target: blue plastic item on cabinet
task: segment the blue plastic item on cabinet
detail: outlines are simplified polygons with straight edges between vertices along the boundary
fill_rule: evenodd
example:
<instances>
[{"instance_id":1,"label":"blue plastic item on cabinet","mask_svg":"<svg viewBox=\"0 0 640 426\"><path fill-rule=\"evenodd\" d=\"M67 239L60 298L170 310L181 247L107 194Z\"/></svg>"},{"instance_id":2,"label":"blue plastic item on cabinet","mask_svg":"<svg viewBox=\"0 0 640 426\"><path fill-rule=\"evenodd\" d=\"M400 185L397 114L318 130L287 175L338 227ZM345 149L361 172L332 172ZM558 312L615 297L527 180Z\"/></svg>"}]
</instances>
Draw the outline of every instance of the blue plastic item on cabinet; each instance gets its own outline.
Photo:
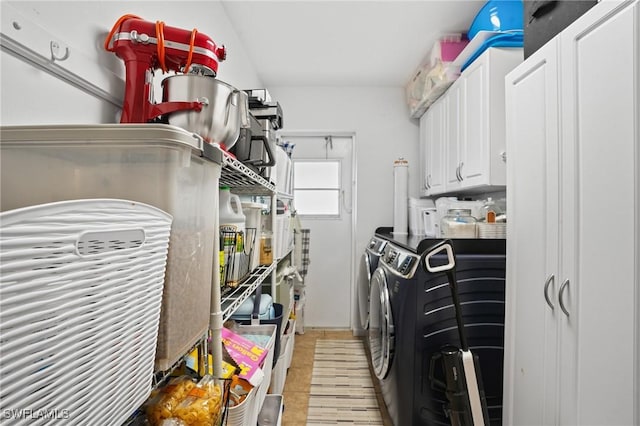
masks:
<instances>
[{"instance_id":1,"label":"blue plastic item on cabinet","mask_svg":"<svg viewBox=\"0 0 640 426\"><path fill-rule=\"evenodd\" d=\"M492 47L523 47L524 42L523 31L515 31L513 32L503 33L491 37L483 42L474 53L470 55L461 67L462 72L486 50Z\"/></svg>"},{"instance_id":2,"label":"blue plastic item on cabinet","mask_svg":"<svg viewBox=\"0 0 640 426\"><path fill-rule=\"evenodd\" d=\"M523 30L524 8L522 0L489 0L480 10L474 19L468 31L467 35L470 40L474 38L479 31L500 31Z\"/></svg>"}]
</instances>

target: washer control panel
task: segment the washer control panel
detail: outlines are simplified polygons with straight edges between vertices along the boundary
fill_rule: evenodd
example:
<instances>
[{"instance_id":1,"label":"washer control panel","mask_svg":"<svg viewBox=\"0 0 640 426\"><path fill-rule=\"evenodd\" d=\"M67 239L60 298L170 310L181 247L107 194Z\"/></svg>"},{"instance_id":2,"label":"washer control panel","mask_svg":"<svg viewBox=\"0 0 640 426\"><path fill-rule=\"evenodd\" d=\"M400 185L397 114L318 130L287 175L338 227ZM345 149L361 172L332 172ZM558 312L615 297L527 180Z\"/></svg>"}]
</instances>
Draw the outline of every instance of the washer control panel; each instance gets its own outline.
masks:
<instances>
[{"instance_id":1,"label":"washer control panel","mask_svg":"<svg viewBox=\"0 0 640 426\"><path fill-rule=\"evenodd\" d=\"M390 244L385 247L381 260L383 262L394 272L399 275L410 279L414 274L419 262L419 257L416 255L405 250L403 250Z\"/></svg>"},{"instance_id":2,"label":"washer control panel","mask_svg":"<svg viewBox=\"0 0 640 426\"><path fill-rule=\"evenodd\" d=\"M387 244L387 241L383 239L375 237L373 237L367 246L367 249L371 252L379 255L383 253L385 248Z\"/></svg>"}]
</instances>

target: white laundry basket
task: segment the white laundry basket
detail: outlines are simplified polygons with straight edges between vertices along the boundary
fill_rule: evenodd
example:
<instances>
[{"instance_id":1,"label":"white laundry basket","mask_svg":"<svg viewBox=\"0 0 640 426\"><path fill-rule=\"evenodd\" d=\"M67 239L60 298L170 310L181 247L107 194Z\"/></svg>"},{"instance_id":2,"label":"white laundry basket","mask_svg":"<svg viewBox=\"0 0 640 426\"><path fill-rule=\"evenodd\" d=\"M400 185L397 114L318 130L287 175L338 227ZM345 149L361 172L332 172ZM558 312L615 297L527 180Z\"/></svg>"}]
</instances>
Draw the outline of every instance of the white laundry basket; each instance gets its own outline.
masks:
<instances>
[{"instance_id":1,"label":"white laundry basket","mask_svg":"<svg viewBox=\"0 0 640 426\"><path fill-rule=\"evenodd\" d=\"M146 399L151 389L163 287L172 217L160 209L132 201L104 199L59 202L7 211L0 214L0 370L0 408L3 413L19 413L11 418L12 424L38 424L52 418L72 424L122 424Z\"/></svg>"}]
</instances>

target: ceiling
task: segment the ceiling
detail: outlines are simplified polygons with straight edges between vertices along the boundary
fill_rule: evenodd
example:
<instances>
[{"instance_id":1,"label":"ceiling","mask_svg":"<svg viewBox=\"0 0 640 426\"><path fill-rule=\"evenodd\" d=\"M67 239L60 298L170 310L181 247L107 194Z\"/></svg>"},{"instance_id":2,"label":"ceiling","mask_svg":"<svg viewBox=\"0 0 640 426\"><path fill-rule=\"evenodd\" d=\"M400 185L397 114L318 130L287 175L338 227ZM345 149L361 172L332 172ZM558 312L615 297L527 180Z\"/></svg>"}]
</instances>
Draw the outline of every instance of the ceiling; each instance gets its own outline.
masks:
<instances>
[{"instance_id":1,"label":"ceiling","mask_svg":"<svg viewBox=\"0 0 640 426\"><path fill-rule=\"evenodd\" d=\"M303 1L243 0L221 0L228 16L264 84L270 86L404 86L439 37L447 34L465 32L484 2L480 0L423 0L419 1L385 0L336 1L329 0Z\"/></svg>"}]
</instances>

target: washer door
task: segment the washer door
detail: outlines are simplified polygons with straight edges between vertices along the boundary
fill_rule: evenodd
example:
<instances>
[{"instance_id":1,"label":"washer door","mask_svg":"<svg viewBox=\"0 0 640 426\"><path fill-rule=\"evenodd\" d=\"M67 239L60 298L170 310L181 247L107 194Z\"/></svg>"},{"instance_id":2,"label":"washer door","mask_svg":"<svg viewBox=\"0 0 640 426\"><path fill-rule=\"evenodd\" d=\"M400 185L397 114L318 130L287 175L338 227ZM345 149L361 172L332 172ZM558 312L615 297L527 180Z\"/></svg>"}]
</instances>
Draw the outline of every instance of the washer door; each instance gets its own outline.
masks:
<instances>
[{"instance_id":1,"label":"washer door","mask_svg":"<svg viewBox=\"0 0 640 426\"><path fill-rule=\"evenodd\" d=\"M383 269L379 268L374 272L371 280L369 318L369 339L372 364L374 372L380 380L384 379L388 374L392 361L394 349L394 327L386 276Z\"/></svg>"},{"instance_id":2,"label":"washer door","mask_svg":"<svg viewBox=\"0 0 640 426\"><path fill-rule=\"evenodd\" d=\"M359 279L357 290L358 304L360 323L361 327L365 330L368 328L369 322L369 297L370 291L371 271L370 267L371 263L371 255L368 251L363 254L360 264Z\"/></svg>"}]
</instances>

